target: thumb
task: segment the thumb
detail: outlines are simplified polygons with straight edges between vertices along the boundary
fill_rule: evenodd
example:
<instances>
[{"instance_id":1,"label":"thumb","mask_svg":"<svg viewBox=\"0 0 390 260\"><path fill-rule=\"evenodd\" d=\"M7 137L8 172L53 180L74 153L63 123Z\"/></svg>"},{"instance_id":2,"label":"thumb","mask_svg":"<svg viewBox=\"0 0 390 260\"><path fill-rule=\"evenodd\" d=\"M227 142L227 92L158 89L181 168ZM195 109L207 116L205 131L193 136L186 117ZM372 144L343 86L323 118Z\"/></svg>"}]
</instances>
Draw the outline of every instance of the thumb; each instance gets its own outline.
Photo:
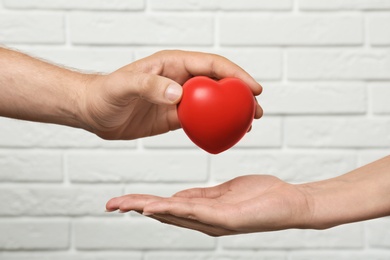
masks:
<instances>
[{"instance_id":1,"label":"thumb","mask_svg":"<svg viewBox=\"0 0 390 260\"><path fill-rule=\"evenodd\" d=\"M168 78L161 76L152 74L142 73L137 73L133 75L131 80L132 82L130 92L130 94L138 96L152 103L159 104L176 104L180 101L182 94L183 90L181 85L174 81Z\"/></svg>"}]
</instances>

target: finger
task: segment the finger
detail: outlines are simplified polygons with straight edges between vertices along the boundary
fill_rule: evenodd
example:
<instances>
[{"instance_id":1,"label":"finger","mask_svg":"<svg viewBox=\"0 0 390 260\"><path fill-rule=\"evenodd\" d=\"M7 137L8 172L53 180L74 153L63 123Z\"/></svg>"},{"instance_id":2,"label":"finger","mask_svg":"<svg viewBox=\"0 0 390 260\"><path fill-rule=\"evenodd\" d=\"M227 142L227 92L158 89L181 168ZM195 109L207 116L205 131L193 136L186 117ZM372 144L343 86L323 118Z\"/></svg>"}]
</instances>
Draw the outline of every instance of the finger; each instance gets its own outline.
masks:
<instances>
[{"instance_id":1,"label":"finger","mask_svg":"<svg viewBox=\"0 0 390 260\"><path fill-rule=\"evenodd\" d=\"M171 201L170 199L166 199L160 201L149 204L145 206L143 214L147 216L158 214L167 214L182 218L194 220L210 225L219 226L224 228L228 228L230 224L230 220L225 217L229 215L228 209L222 209L218 210L211 204L202 204L189 202Z\"/></svg>"},{"instance_id":2,"label":"finger","mask_svg":"<svg viewBox=\"0 0 390 260\"><path fill-rule=\"evenodd\" d=\"M134 210L135 211L143 211L145 206L151 203L161 200L162 198L157 196L149 195L133 195L133 196L126 198L128 199L123 200L119 206L120 211L122 212L126 212Z\"/></svg>"},{"instance_id":3,"label":"finger","mask_svg":"<svg viewBox=\"0 0 390 260\"><path fill-rule=\"evenodd\" d=\"M170 79L158 75L142 73L138 73L133 75L132 79L134 82L134 87L135 93L133 94L138 94L142 98L156 104L174 104L178 103L182 95L183 91L181 85Z\"/></svg>"},{"instance_id":4,"label":"finger","mask_svg":"<svg viewBox=\"0 0 390 260\"><path fill-rule=\"evenodd\" d=\"M111 198L106 204L106 211L110 212L119 209L119 206L121 202L124 198L126 196L123 196L119 197Z\"/></svg>"},{"instance_id":5,"label":"finger","mask_svg":"<svg viewBox=\"0 0 390 260\"><path fill-rule=\"evenodd\" d=\"M255 114L254 118L257 119L261 118L263 115L263 110L261 106L259 104L256 98L255 97L256 105L255 110Z\"/></svg>"},{"instance_id":6,"label":"finger","mask_svg":"<svg viewBox=\"0 0 390 260\"><path fill-rule=\"evenodd\" d=\"M240 79L247 83L250 87L255 95L259 95L262 91L262 86L252 77L243 69L236 64L224 57L219 55L213 54L209 54L198 52L185 52L184 61L184 65L187 71L192 75L201 75L208 76L213 78L220 79L228 77L235 77Z\"/></svg>"},{"instance_id":7,"label":"finger","mask_svg":"<svg viewBox=\"0 0 390 260\"><path fill-rule=\"evenodd\" d=\"M112 199L107 202L106 207L107 211L113 211L118 209L122 212L126 212L132 210L143 211L144 206L151 203L163 199L160 197L151 195L137 194L128 194L130 195L126 195Z\"/></svg>"},{"instance_id":8,"label":"finger","mask_svg":"<svg viewBox=\"0 0 390 260\"><path fill-rule=\"evenodd\" d=\"M162 75L175 80L181 84L182 84L190 78L194 76L207 76L211 78L220 79L228 77L235 77L240 79L247 83L251 89L254 95L259 95L262 91L262 86L244 70L236 64L226 58L219 55L207 53L175 50L164 50L156 53L150 56L135 62L126 68L126 69Z\"/></svg>"},{"instance_id":9,"label":"finger","mask_svg":"<svg viewBox=\"0 0 390 260\"><path fill-rule=\"evenodd\" d=\"M145 73L136 73L122 70L124 71L116 71L109 76L114 79L113 82L119 82L114 86L112 86L113 90L118 98L127 99L137 97L144 99L155 104L164 104L169 105L176 104L180 101L183 91L181 85L171 79L157 75Z\"/></svg>"},{"instance_id":10,"label":"finger","mask_svg":"<svg viewBox=\"0 0 390 260\"><path fill-rule=\"evenodd\" d=\"M149 217L159 221L163 223L180 227L198 231L214 237L218 237L219 236L237 234L237 232L223 228L207 224L194 220L189 219L181 218L175 216L163 214L154 214L156 215L147 216Z\"/></svg>"}]
</instances>

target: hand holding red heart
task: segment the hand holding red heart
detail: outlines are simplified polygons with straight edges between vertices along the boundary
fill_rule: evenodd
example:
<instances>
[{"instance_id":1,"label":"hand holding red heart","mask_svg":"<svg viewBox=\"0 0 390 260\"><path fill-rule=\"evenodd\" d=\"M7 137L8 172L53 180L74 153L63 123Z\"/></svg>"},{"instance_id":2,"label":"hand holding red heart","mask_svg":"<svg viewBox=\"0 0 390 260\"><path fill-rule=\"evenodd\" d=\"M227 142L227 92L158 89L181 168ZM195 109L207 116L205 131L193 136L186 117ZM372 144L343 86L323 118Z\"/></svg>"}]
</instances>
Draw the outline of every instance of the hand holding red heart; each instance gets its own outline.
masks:
<instances>
[{"instance_id":1,"label":"hand holding red heart","mask_svg":"<svg viewBox=\"0 0 390 260\"><path fill-rule=\"evenodd\" d=\"M229 148L237 142L247 130L253 117L253 95L259 95L263 88L244 70L229 60L218 55L197 52L179 51L162 51L123 67L107 75L96 75L87 81L86 87L77 88L82 106L76 114L81 117L82 127L105 139L132 139L161 134L180 128L182 124L189 137L197 139L196 143L209 152L216 153ZM195 76L204 76L223 81L217 83L210 79L204 81L219 87L203 89L208 93L205 97L209 103L213 103L212 97L219 99L219 106L206 106L203 113L214 116L204 120L202 126L206 124L213 124L206 127L211 131L219 131L217 135L213 134L211 143L205 138L205 127L197 127L194 132L188 125L194 124L185 119L186 115L196 116L195 112L185 112L181 124L178 117L177 103L182 101L180 106L184 112L190 103L195 103L198 111L200 103L198 97L191 99L191 90L187 91L185 85L183 97L181 86L189 80L188 85L198 82ZM254 118L260 118L262 114L262 108L256 102ZM233 123L240 125L236 130L224 128ZM230 123L224 120L232 116L235 118ZM222 80L225 78L238 78L235 80ZM243 118L245 122L240 122L239 117ZM238 89L230 85L238 85ZM244 93L242 98L240 92ZM202 120L198 120L197 124Z\"/></svg>"}]
</instances>

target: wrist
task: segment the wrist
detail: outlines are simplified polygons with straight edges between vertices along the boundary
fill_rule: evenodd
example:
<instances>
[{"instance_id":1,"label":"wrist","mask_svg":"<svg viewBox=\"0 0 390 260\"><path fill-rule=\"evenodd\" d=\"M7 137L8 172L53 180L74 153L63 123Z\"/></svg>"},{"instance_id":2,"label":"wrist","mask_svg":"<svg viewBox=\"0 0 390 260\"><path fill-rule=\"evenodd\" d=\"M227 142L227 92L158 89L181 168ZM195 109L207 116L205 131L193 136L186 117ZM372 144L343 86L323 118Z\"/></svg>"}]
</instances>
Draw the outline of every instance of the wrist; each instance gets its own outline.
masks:
<instances>
[{"instance_id":1,"label":"wrist","mask_svg":"<svg viewBox=\"0 0 390 260\"><path fill-rule=\"evenodd\" d=\"M292 228L305 229L319 229L317 221L315 218L316 200L315 192L312 192L316 189L312 185L312 183L305 183L303 184L294 184L295 187L302 195L297 206L297 213L295 218L293 218Z\"/></svg>"},{"instance_id":2,"label":"wrist","mask_svg":"<svg viewBox=\"0 0 390 260\"><path fill-rule=\"evenodd\" d=\"M331 188L327 181L320 181L316 182L301 184L297 185L297 187L305 196L306 202L305 215L307 216L301 224L301 228L312 229L318 229L318 230L330 228L334 226L338 225L336 219L333 219L334 215L330 213L336 211L331 207L334 206L331 201L327 202L326 200L331 198L332 194L327 194L333 192L333 188Z\"/></svg>"},{"instance_id":3,"label":"wrist","mask_svg":"<svg viewBox=\"0 0 390 260\"><path fill-rule=\"evenodd\" d=\"M77 83L73 92L74 94L73 99L74 97L74 105L71 109L69 115L70 120L72 120L77 128L80 128L93 133L93 127L91 123L91 116L89 115L88 102L88 90L93 86L96 81L102 75L94 74L80 74L77 78Z\"/></svg>"},{"instance_id":4,"label":"wrist","mask_svg":"<svg viewBox=\"0 0 390 260\"><path fill-rule=\"evenodd\" d=\"M363 205L359 199L358 192L359 194L359 188L357 183L353 180L346 178L343 175L338 177L321 181L304 184L301 186L306 192L310 202L310 213L311 217L308 224L308 228L321 230L331 228L340 225L362 220L362 213L364 213Z\"/></svg>"}]
</instances>

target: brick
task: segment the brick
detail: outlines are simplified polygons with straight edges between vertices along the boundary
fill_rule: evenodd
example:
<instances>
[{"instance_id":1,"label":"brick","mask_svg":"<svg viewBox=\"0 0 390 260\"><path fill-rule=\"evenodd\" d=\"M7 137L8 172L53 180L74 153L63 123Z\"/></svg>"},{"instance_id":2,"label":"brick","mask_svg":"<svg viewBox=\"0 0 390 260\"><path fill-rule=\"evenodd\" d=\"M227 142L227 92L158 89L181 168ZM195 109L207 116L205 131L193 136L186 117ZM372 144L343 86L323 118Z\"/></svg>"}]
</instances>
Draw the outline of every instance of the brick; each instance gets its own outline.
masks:
<instances>
[{"instance_id":1,"label":"brick","mask_svg":"<svg viewBox=\"0 0 390 260\"><path fill-rule=\"evenodd\" d=\"M127 181L156 182L200 182L206 180L207 176L207 154L199 152L183 151L178 152L174 151L158 152L133 152L111 151L103 151L101 152L73 152L68 154L67 161L68 172L70 177L73 182L114 182Z\"/></svg>"},{"instance_id":2,"label":"brick","mask_svg":"<svg viewBox=\"0 0 390 260\"><path fill-rule=\"evenodd\" d=\"M122 48L92 48L94 47L83 48L63 49L46 47L46 48L23 49L23 51L35 57L43 59L52 63L63 65L68 67L87 72L103 72L105 73L114 71L134 61L132 49Z\"/></svg>"},{"instance_id":3,"label":"brick","mask_svg":"<svg viewBox=\"0 0 390 260\"><path fill-rule=\"evenodd\" d=\"M263 88L263 92L258 99L266 115L283 114L281 115L324 114L361 114L366 112L367 108L367 102L366 85L359 83L303 83L295 84L293 83L280 85L271 83L262 83Z\"/></svg>"},{"instance_id":4,"label":"brick","mask_svg":"<svg viewBox=\"0 0 390 260\"><path fill-rule=\"evenodd\" d=\"M18 43L30 43L34 44L38 43L53 44L57 44L64 43L65 39L64 22L64 17L60 14L43 14L21 13L10 13L2 12L0 15L0 40L3 44Z\"/></svg>"},{"instance_id":5,"label":"brick","mask_svg":"<svg viewBox=\"0 0 390 260\"><path fill-rule=\"evenodd\" d=\"M352 252L344 252L339 252L293 252L291 255L291 260L313 260L311 259L322 260L334 259L341 260L364 260L368 259L373 260L385 260L389 259L390 255L390 254L389 254L385 252L366 252L362 251Z\"/></svg>"},{"instance_id":6,"label":"brick","mask_svg":"<svg viewBox=\"0 0 390 260\"><path fill-rule=\"evenodd\" d=\"M232 0L200 0L196 1L192 0L168 0L164 1L154 0L150 0L149 4L152 10L166 10L177 11L186 10L184 11L203 10L207 11L214 10L225 10L238 11L257 10L288 10L292 8L292 0L276 0L272 1L262 0L243 0L239 2Z\"/></svg>"},{"instance_id":7,"label":"brick","mask_svg":"<svg viewBox=\"0 0 390 260\"><path fill-rule=\"evenodd\" d=\"M259 120L253 120L252 127L251 131L246 134L236 145L232 147L232 149L247 148L274 147L274 148L282 146L282 123L281 118L265 116Z\"/></svg>"},{"instance_id":8,"label":"brick","mask_svg":"<svg viewBox=\"0 0 390 260\"><path fill-rule=\"evenodd\" d=\"M82 1L72 0L20 0L16 1L8 0L3 1L5 7L9 8L22 9L70 9L93 10L119 10L117 11L126 10L142 10L144 7L144 0L86 0Z\"/></svg>"},{"instance_id":9,"label":"brick","mask_svg":"<svg viewBox=\"0 0 390 260\"><path fill-rule=\"evenodd\" d=\"M291 0L277 0L273 1L261 0L244 0L239 2L237 1L231 0L225 1L227 0L219 0L218 2L220 7L222 10L235 11L241 11L246 10L244 11L263 10L291 10L293 4Z\"/></svg>"},{"instance_id":10,"label":"brick","mask_svg":"<svg viewBox=\"0 0 390 260\"><path fill-rule=\"evenodd\" d=\"M203 183L195 183L197 184L191 183L170 184L164 183L165 184L155 183L150 183L146 184L138 183L133 183L135 184L130 184L126 185L124 194L150 194L163 197L169 197L176 193L177 192L186 189L192 188L196 186L202 187L206 185ZM115 195L119 197L120 194Z\"/></svg>"},{"instance_id":11,"label":"brick","mask_svg":"<svg viewBox=\"0 0 390 260\"><path fill-rule=\"evenodd\" d=\"M136 148L136 141L112 141L104 140L91 133L84 130L68 127L58 125L46 124L24 121L5 118L0 118L0 147L7 147L30 148L34 147L47 148L97 148L101 147L108 148Z\"/></svg>"},{"instance_id":12,"label":"brick","mask_svg":"<svg viewBox=\"0 0 390 260\"><path fill-rule=\"evenodd\" d=\"M383 218L369 221L366 224L367 228L367 232L368 242L369 246L373 248L390 249L390 217L385 217L387 218Z\"/></svg>"},{"instance_id":13,"label":"brick","mask_svg":"<svg viewBox=\"0 0 390 260\"><path fill-rule=\"evenodd\" d=\"M285 181L292 182L305 182L319 180L334 177L347 172L356 167L356 157L354 153L340 152L293 152L271 151L267 152L251 151L229 151L217 156L210 157L210 173L213 179L224 181L234 178L241 175L254 174L268 174L276 176Z\"/></svg>"},{"instance_id":14,"label":"brick","mask_svg":"<svg viewBox=\"0 0 390 260\"><path fill-rule=\"evenodd\" d=\"M344 80L371 80L390 79L390 74L387 72L390 71L390 52L385 50L354 50L350 49L346 50L340 50L335 49L331 50L292 50L287 52L287 75L289 80L333 80L337 79Z\"/></svg>"},{"instance_id":15,"label":"brick","mask_svg":"<svg viewBox=\"0 0 390 260\"><path fill-rule=\"evenodd\" d=\"M107 249L111 250L132 249L162 249L167 250L182 249L180 250L189 249L194 250L205 249L209 250L215 248L216 242L214 238L208 237L198 232L193 231L161 224L157 221L149 219L143 219L136 218L129 220L122 220L116 219L115 221L109 220L78 220L73 223L74 233L74 245L79 250L86 250Z\"/></svg>"},{"instance_id":16,"label":"brick","mask_svg":"<svg viewBox=\"0 0 390 260\"><path fill-rule=\"evenodd\" d=\"M329 0L325 1L319 0L299 0L299 5L300 9L305 10L321 10L328 11L351 10L377 10L390 9L390 0L381 0L377 1L367 0Z\"/></svg>"},{"instance_id":17,"label":"brick","mask_svg":"<svg viewBox=\"0 0 390 260\"><path fill-rule=\"evenodd\" d=\"M247 46L250 45L344 45L353 45L362 44L363 40L363 21L361 17L353 15L304 15L265 15L253 14L239 15L224 14L219 18L220 34L220 39L221 45Z\"/></svg>"},{"instance_id":18,"label":"brick","mask_svg":"<svg viewBox=\"0 0 390 260\"><path fill-rule=\"evenodd\" d=\"M287 118L285 124L285 129L286 144L290 147L307 147L358 148L382 148L390 146L390 120L386 119L357 118L339 117L325 117L321 118L307 117L300 118Z\"/></svg>"},{"instance_id":19,"label":"brick","mask_svg":"<svg viewBox=\"0 0 390 260\"><path fill-rule=\"evenodd\" d=\"M0 152L0 181L5 182L61 182L63 179L63 163L62 154L58 152L48 152L44 151L40 152L34 151L12 150L4 150Z\"/></svg>"},{"instance_id":20,"label":"brick","mask_svg":"<svg viewBox=\"0 0 390 260\"><path fill-rule=\"evenodd\" d=\"M287 249L362 249L364 245L363 225L360 223L356 224L356 223L325 230L287 230L283 231L259 233L247 235L243 235L227 237L222 237L220 241L221 245L224 249Z\"/></svg>"},{"instance_id":21,"label":"brick","mask_svg":"<svg viewBox=\"0 0 390 260\"><path fill-rule=\"evenodd\" d=\"M199 148L192 143L192 142L188 137L182 129L174 131L165 134L148 137L143 139L142 142L143 147L148 148L188 148L195 149L199 150L201 148Z\"/></svg>"},{"instance_id":22,"label":"brick","mask_svg":"<svg viewBox=\"0 0 390 260\"><path fill-rule=\"evenodd\" d=\"M2 199L0 202L0 215L5 216L16 216L20 215L27 216L82 216L87 215L98 216L107 215L105 212L105 203L112 197L120 195L122 192L120 187L113 188L99 187L79 187L49 186L35 187L7 186L5 187L0 187L0 196Z\"/></svg>"},{"instance_id":23,"label":"brick","mask_svg":"<svg viewBox=\"0 0 390 260\"><path fill-rule=\"evenodd\" d=\"M220 9L219 2L215 0L209 1L211 0L201 0L197 1L189 0L168 0L161 2L163 1L155 0L150 0L149 5L152 10L176 11L180 11L207 10L216 10Z\"/></svg>"},{"instance_id":24,"label":"brick","mask_svg":"<svg viewBox=\"0 0 390 260\"><path fill-rule=\"evenodd\" d=\"M146 253L145 260L180 260L184 259L195 260L287 260L283 253L275 252L270 252L272 253L266 252L219 252L221 253L215 252L197 252L196 254L187 252L173 252L169 253L165 252L149 252L151 253Z\"/></svg>"},{"instance_id":25,"label":"brick","mask_svg":"<svg viewBox=\"0 0 390 260\"><path fill-rule=\"evenodd\" d=\"M54 260L52 259L61 260L103 260L107 259L126 260L143 260L142 256L140 252L101 252L103 251L95 252L48 252L33 251L29 252L12 252L0 253L1 259L6 260Z\"/></svg>"},{"instance_id":26,"label":"brick","mask_svg":"<svg viewBox=\"0 0 390 260\"><path fill-rule=\"evenodd\" d=\"M229 59L233 62L237 64L244 69L253 77L260 80L274 80L281 79L282 75L282 54L280 50L270 49L254 49L248 48L242 49L236 48L238 49L224 49L216 53Z\"/></svg>"},{"instance_id":27,"label":"brick","mask_svg":"<svg viewBox=\"0 0 390 260\"><path fill-rule=\"evenodd\" d=\"M371 83L369 86L370 93L372 109L373 113L378 114L390 114L390 103L388 97L390 97L390 83Z\"/></svg>"},{"instance_id":28,"label":"brick","mask_svg":"<svg viewBox=\"0 0 390 260\"><path fill-rule=\"evenodd\" d=\"M369 16L368 20L368 24L369 40L372 45L390 45L390 28L389 30L390 22L390 15L386 13L387 14L374 14ZM389 2L389 7L390 5L390 0Z\"/></svg>"},{"instance_id":29,"label":"brick","mask_svg":"<svg viewBox=\"0 0 390 260\"><path fill-rule=\"evenodd\" d=\"M83 13L77 12L69 15L71 38L72 43L77 44L90 44L103 45L107 44L118 45L130 44L135 45L212 45L214 40L213 23L213 18L208 15L195 16L193 15L164 15L134 14L130 15L125 13Z\"/></svg>"},{"instance_id":30,"label":"brick","mask_svg":"<svg viewBox=\"0 0 390 260\"><path fill-rule=\"evenodd\" d=\"M1 219L0 222L0 245L0 249L5 250L40 250L38 249L52 250L67 249L69 246L70 233L69 235L69 225L67 221L53 220L7 220Z\"/></svg>"}]
</instances>

